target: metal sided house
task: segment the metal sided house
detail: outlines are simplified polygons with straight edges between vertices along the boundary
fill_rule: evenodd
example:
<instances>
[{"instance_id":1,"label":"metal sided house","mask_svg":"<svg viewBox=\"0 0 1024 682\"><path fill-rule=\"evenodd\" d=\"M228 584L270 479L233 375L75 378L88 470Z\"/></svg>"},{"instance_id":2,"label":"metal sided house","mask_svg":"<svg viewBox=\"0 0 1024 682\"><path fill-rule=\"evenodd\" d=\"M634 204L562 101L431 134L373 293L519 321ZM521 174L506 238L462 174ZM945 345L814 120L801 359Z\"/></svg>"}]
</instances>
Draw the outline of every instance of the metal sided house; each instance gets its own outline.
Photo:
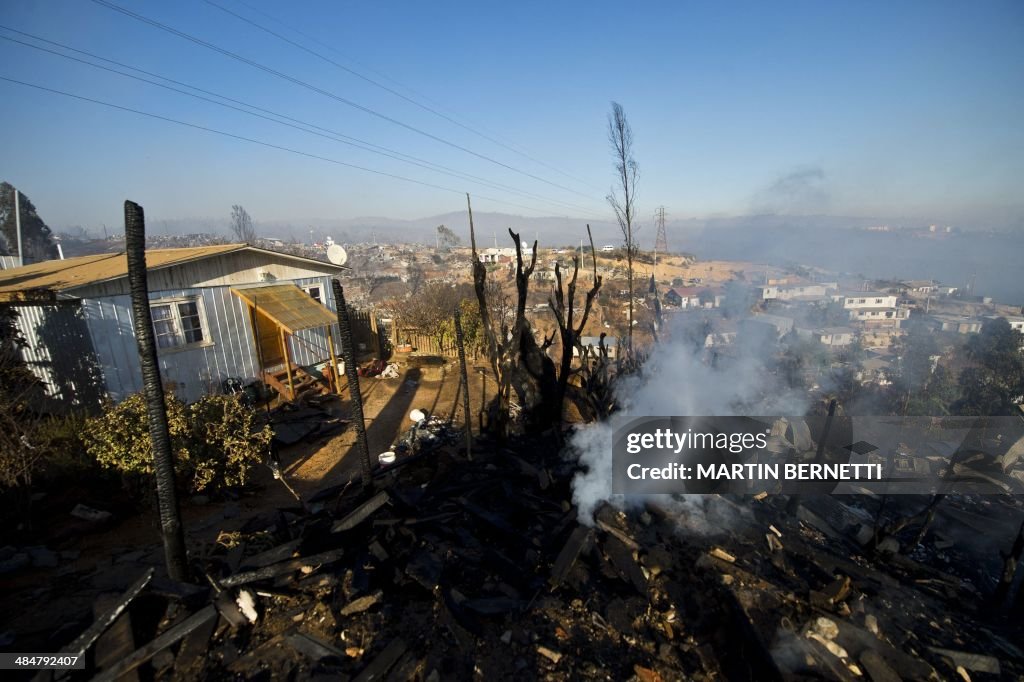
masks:
<instances>
[{"instance_id":1,"label":"metal sided house","mask_svg":"<svg viewBox=\"0 0 1024 682\"><path fill-rule=\"evenodd\" d=\"M289 399L314 383L336 391L335 372L321 372L326 367L336 367L340 351L331 281L347 267L245 245L236 244L146 251L150 303L163 382L182 399L191 402L208 393L221 392L225 379L263 380ZM94 405L106 398L118 401L143 387L131 312L126 257L123 252L46 261L0 272L0 305L14 305L18 314L16 323L28 344L20 353L34 373L47 385L48 397L62 407Z\"/></svg>"}]
</instances>

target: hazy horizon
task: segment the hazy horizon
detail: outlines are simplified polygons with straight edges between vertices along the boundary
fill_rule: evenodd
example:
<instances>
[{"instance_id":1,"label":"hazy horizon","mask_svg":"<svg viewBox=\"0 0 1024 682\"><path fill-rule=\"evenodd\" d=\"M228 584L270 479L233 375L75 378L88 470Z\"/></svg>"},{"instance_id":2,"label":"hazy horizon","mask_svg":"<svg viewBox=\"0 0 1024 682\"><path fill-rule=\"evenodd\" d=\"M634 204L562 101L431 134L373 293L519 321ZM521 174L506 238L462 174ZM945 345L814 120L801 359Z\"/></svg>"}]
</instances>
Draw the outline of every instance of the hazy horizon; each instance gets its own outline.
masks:
<instances>
[{"instance_id":1,"label":"hazy horizon","mask_svg":"<svg viewBox=\"0 0 1024 682\"><path fill-rule=\"evenodd\" d=\"M142 203L151 217L221 219L238 203L263 222L299 220L291 216L383 216L409 220L463 210L465 192L473 193L475 209L601 221L612 217L605 198L615 178L605 131L611 99L622 103L634 133L640 176L637 212L645 225L659 204L675 219L767 214L870 216L946 224L1020 226L1024 212L1018 185L1024 174L1024 6L1016 2L973 4L911 2L813 6L746 3L728 7L663 3L624 13L612 5L418 6L340 6L313 0L284 13L269 1L163 4L12 0L0 33L0 54L10 70L0 75L6 105L0 115L5 162L0 175L30 196L49 225L96 228L119 224L124 198ZM621 36L644 36L620 50Z\"/></svg>"}]
</instances>

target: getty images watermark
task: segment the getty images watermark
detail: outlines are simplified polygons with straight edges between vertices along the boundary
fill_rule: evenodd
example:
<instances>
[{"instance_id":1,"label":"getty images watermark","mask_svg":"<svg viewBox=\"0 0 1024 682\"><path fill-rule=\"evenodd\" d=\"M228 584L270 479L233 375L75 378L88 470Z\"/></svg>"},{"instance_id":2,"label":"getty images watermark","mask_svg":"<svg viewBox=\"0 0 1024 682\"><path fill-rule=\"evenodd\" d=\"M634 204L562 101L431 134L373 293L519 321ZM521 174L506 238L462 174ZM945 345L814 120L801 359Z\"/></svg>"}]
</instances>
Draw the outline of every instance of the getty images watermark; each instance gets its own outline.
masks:
<instances>
[{"instance_id":1,"label":"getty images watermark","mask_svg":"<svg viewBox=\"0 0 1024 682\"><path fill-rule=\"evenodd\" d=\"M1024 422L1015 418L938 417L932 418L860 417L713 417L676 417L635 418L616 430L613 437L613 492L620 494L719 493L879 494L1024 494Z\"/></svg>"}]
</instances>

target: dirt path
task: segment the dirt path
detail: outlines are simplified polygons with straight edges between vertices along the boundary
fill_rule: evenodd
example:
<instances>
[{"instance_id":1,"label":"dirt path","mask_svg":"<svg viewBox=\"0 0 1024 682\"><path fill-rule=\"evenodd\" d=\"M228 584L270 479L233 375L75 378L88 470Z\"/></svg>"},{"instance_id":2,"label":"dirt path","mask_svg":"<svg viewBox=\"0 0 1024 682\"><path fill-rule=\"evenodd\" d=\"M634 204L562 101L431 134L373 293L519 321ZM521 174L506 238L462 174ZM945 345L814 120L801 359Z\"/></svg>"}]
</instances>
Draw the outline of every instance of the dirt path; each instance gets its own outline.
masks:
<instances>
[{"instance_id":1,"label":"dirt path","mask_svg":"<svg viewBox=\"0 0 1024 682\"><path fill-rule=\"evenodd\" d=\"M361 378L360 383L363 399L369 449L372 458L389 449L402 433L412 425L407 415L415 408L447 419L456 400L459 381L458 362L450 361L443 366L402 367L398 379ZM304 497L320 489L344 482L358 475L359 463L355 448L356 430L350 425L344 432L330 439L297 444L281 453L286 480ZM475 428L481 403L481 377L470 365L470 407ZM350 414L346 391L339 402L331 406L332 412L348 418ZM454 421L457 426L464 422L460 398ZM487 377L487 399L493 396L494 378Z\"/></svg>"}]
</instances>

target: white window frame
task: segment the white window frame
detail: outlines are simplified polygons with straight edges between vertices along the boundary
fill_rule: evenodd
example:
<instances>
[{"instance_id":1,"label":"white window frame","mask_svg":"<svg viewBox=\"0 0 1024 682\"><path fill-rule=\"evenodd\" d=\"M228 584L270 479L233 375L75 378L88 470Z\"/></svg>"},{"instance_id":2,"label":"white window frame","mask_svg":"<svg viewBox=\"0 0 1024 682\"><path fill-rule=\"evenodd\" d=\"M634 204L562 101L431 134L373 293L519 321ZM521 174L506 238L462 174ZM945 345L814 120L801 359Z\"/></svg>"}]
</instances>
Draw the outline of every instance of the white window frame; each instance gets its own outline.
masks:
<instances>
[{"instance_id":1,"label":"white window frame","mask_svg":"<svg viewBox=\"0 0 1024 682\"><path fill-rule=\"evenodd\" d=\"M325 299L325 287L320 283L314 283L301 287L301 289L314 300L322 305L325 305L324 301ZM310 290L316 288L318 291L319 298L313 296Z\"/></svg>"},{"instance_id":2,"label":"white window frame","mask_svg":"<svg viewBox=\"0 0 1024 682\"><path fill-rule=\"evenodd\" d=\"M158 354L172 353L215 345L210 336L210 330L202 297L197 295L150 300L150 312L153 323L154 340ZM166 306L170 307L171 315L170 320L174 328L176 339L180 342L172 346L160 348L156 327L156 320L153 316L153 309ZM183 303L195 303L199 322L199 330L203 338L199 341L186 344L179 306Z\"/></svg>"}]
</instances>

